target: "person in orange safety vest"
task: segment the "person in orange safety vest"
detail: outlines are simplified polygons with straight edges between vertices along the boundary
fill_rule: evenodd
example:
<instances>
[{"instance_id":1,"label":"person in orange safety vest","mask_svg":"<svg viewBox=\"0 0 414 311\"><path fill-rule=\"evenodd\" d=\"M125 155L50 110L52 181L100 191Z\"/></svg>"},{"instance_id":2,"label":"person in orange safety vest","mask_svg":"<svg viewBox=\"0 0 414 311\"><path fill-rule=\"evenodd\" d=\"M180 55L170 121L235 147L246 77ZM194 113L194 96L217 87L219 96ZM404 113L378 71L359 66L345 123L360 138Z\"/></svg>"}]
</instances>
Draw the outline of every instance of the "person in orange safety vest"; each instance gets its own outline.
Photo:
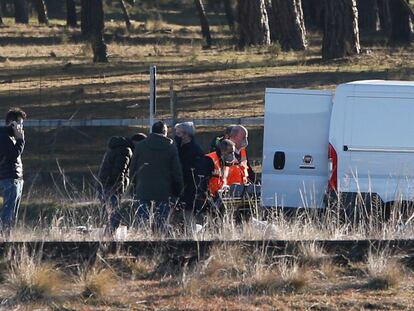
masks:
<instances>
[{"instance_id":1,"label":"person in orange safety vest","mask_svg":"<svg viewBox=\"0 0 414 311\"><path fill-rule=\"evenodd\" d=\"M247 184L249 179L249 171L246 148L248 144L248 130L244 126L240 125L236 125L232 127L230 135L230 139L235 145L235 155L236 161L233 165L229 167L229 171L227 179L227 183L229 186L233 184Z\"/></svg>"},{"instance_id":2,"label":"person in orange safety vest","mask_svg":"<svg viewBox=\"0 0 414 311\"><path fill-rule=\"evenodd\" d=\"M228 180L229 167L235 160L235 145L232 141L227 139L223 139L219 144L217 150L206 155L206 158L210 159L210 170L211 174L208 183L208 191L211 196L216 197L219 190L228 185Z\"/></svg>"}]
</instances>

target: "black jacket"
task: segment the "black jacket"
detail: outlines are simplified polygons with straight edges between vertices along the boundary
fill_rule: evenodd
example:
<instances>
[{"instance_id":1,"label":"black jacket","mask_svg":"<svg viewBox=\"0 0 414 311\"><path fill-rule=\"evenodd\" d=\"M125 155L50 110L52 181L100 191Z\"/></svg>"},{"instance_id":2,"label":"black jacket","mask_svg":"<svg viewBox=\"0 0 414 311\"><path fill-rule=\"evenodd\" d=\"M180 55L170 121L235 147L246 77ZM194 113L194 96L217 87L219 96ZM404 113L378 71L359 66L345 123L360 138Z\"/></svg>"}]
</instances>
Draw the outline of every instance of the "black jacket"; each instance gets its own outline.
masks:
<instances>
[{"instance_id":1,"label":"black jacket","mask_svg":"<svg viewBox=\"0 0 414 311\"><path fill-rule=\"evenodd\" d=\"M15 139L12 134L11 128L7 127L2 127L0 130L0 180L9 179L23 179L23 167L21 157L25 145L25 141L20 139Z\"/></svg>"},{"instance_id":2,"label":"black jacket","mask_svg":"<svg viewBox=\"0 0 414 311\"><path fill-rule=\"evenodd\" d=\"M196 188L198 185L198 178L197 173L201 158L204 156L204 153L200 146L193 140L188 143L178 147L178 151L183 173L184 185L184 191L181 197L181 201L185 203L187 208L189 208L193 206L195 196L196 192Z\"/></svg>"},{"instance_id":3,"label":"black jacket","mask_svg":"<svg viewBox=\"0 0 414 311\"><path fill-rule=\"evenodd\" d=\"M135 190L136 198L140 200L155 201L166 201L173 196L177 197L181 194L183 187L183 177L177 149L172 140L166 137L152 133L145 139L137 144L134 153L131 163L131 173L134 177Z\"/></svg>"},{"instance_id":4,"label":"black jacket","mask_svg":"<svg viewBox=\"0 0 414 311\"><path fill-rule=\"evenodd\" d=\"M99 179L102 184L104 190L116 193L123 193L129 184L129 168L133 150L133 143L125 137L111 137L108 143L108 148L104 156L99 173Z\"/></svg>"}]
</instances>

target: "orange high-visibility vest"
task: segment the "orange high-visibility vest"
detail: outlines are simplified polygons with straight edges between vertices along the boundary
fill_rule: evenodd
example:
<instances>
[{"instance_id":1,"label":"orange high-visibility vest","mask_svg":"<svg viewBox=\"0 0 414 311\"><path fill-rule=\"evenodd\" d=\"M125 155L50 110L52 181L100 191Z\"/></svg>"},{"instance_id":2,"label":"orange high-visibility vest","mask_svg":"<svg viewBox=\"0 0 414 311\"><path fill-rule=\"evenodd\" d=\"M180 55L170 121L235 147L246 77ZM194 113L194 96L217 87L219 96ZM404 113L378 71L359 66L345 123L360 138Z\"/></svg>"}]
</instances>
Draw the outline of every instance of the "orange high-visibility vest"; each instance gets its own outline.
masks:
<instances>
[{"instance_id":1,"label":"orange high-visibility vest","mask_svg":"<svg viewBox=\"0 0 414 311\"><path fill-rule=\"evenodd\" d=\"M227 180L227 184L229 185L236 184L246 184L248 181L248 173L247 156L247 152L245 147L240 150L240 154L241 158L239 162L229 167L229 172Z\"/></svg>"},{"instance_id":2,"label":"orange high-visibility vest","mask_svg":"<svg viewBox=\"0 0 414 311\"><path fill-rule=\"evenodd\" d=\"M216 196L218 191L219 190L225 185L227 184L227 177L228 171L225 166L224 168L223 168L220 157L218 156L216 152L212 152L206 155L206 156L210 157L213 161L214 165L214 169L211 177L209 181L208 189L210 193L212 196Z\"/></svg>"}]
</instances>

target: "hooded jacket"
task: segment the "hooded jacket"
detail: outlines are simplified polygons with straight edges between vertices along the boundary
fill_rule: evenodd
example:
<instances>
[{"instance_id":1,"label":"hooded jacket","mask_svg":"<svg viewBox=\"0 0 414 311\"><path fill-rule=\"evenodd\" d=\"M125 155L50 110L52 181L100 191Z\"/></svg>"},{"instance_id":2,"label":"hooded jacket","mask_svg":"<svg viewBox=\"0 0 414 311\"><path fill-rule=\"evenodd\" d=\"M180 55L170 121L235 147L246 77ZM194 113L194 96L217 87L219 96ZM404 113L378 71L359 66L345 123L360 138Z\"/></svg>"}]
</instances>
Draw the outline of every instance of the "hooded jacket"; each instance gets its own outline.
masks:
<instances>
[{"instance_id":1,"label":"hooded jacket","mask_svg":"<svg viewBox=\"0 0 414 311\"><path fill-rule=\"evenodd\" d=\"M12 137L9 127L1 127L0 130L0 180L9 179L23 179L23 167L21 158L21 154L23 153L25 142L23 139L16 139Z\"/></svg>"},{"instance_id":2,"label":"hooded jacket","mask_svg":"<svg viewBox=\"0 0 414 311\"><path fill-rule=\"evenodd\" d=\"M123 193L129 184L129 167L133 152L133 143L125 137L119 137L115 136L110 138L107 149L102 162L99 172L99 179L105 191L110 191L114 193Z\"/></svg>"},{"instance_id":3,"label":"hooded jacket","mask_svg":"<svg viewBox=\"0 0 414 311\"><path fill-rule=\"evenodd\" d=\"M136 199L141 200L163 202L167 201L172 196L177 197L182 193L183 187L183 177L177 149L172 140L164 136L152 133L144 140L138 143L135 149L131 164L131 173L135 187Z\"/></svg>"}]
</instances>

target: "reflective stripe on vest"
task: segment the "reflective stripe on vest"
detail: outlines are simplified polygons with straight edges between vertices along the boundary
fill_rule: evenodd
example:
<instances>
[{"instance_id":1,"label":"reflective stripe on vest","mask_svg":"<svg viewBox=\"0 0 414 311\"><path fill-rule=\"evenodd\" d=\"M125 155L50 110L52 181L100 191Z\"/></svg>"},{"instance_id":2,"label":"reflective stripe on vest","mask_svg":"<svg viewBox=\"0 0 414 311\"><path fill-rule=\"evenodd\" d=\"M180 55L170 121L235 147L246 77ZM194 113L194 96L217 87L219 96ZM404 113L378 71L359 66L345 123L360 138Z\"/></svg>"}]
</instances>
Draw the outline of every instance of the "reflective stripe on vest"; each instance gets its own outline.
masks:
<instances>
[{"instance_id":1,"label":"reflective stripe on vest","mask_svg":"<svg viewBox=\"0 0 414 311\"><path fill-rule=\"evenodd\" d=\"M216 152L213 152L206 155L211 158L213 161L214 165L214 169L212 173L212 176L209 181L208 189L211 195L215 196L217 195L217 191L221 189L226 183L225 173L223 173L223 169L221 164L221 160L219 156L218 156Z\"/></svg>"},{"instance_id":2,"label":"reflective stripe on vest","mask_svg":"<svg viewBox=\"0 0 414 311\"><path fill-rule=\"evenodd\" d=\"M241 158L239 163L234 165L230 166L229 171L229 173L227 181L228 185L237 184L246 184L248 181L248 174L247 157L247 153L246 148L242 148L240 151L240 156Z\"/></svg>"}]
</instances>

